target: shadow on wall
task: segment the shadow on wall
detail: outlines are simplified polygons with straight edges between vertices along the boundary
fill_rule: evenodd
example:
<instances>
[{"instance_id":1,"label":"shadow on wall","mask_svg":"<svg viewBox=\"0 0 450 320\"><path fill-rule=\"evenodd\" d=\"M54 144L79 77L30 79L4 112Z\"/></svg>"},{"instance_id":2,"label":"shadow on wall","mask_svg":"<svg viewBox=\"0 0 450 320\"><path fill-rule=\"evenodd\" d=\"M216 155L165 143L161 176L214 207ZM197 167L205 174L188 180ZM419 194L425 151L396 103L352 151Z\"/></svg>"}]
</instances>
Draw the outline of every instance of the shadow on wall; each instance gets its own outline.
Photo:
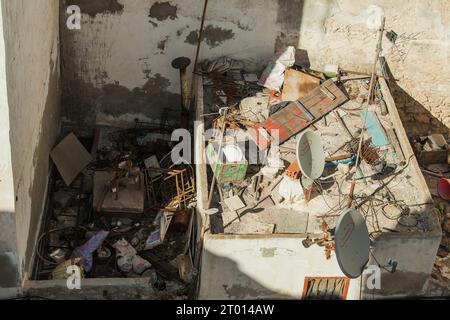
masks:
<instances>
[{"instance_id":1,"label":"shadow on wall","mask_svg":"<svg viewBox=\"0 0 450 320\"><path fill-rule=\"evenodd\" d=\"M435 133L440 133L450 139L450 129L438 119L426 108L405 91L395 80L390 80L388 84L406 131L409 137L413 137L424 136ZM395 77L392 73L388 65L386 63L386 70L388 73L390 79L394 79Z\"/></svg>"},{"instance_id":2,"label":"shadow on wall","mask_svg":"<svg viewBox=\"0 0 450 320\"><path fill-rule=\"evenodd\" d=\"M297 48L299 43L300 37L300 31L302 20L303 10L304 4L304 0L278 0L278 4L279 6L278 10L276 23L281 26L281 30L277 37L275 44L275 51L281 50L289 46L293 46Z\"/></svg>"},{"instance_id":3,"label":"shadow on wall","mask_svg":"<svg viewBox=\"0 0 450 320\"><path fill-rule=\"evenodd\" d=\"M65 121L92 126L96 123L95 118L100 114L111 118L121 118L125 121L135 116L140 116L144 120L151 120L155 122L171 120L175 125L179 123L179 111L180 97L178 93L172 93L169 89L171 85L171 76L164 72L160 74L151 70L152 58L142 61L132 61L128 63L145 65L144 73L147 83L141 87L134 88L124 87L120 77L116 79L110 79L107 70L103 70L101 64L96 65L94 61L85 61L85 55L93 50L89 47L82 50L81 46L86 45L81 41L77 42L73 32L66 31L65 19L61 19L61 43L63 106ZM279 7L275 13L279 31L273 40L274 50L279 50L291 45L298 47L304 0L275 0ZM83 18L88 21L108 25L104 22L107 16L122 15L127 5L125 1L111 0L62 0L61 17L67 17L65 8L70 5L79 5L82 12L88 14ZM181 19L177 19L177 6L186 5L180 1L150 1L138 0L143 4L135 4L147 9L149 5L149 22L154 26L164 22L171 22L170 28L178 28L178 37L185 27ZM214 13L208 12L204 35L204 46L215 47L221 45L227 52L227 42L233 35L233 30L224 29L220 21L208 20ZM160 56L164 52L171 29L167 29L167 34L153 45L158 49L156 55ZM196 46L198 37L197 25L194 30L192 30L185 42ZM92 39L103 36L104 28L93 29ZM95 73L95 84L85 80L90 73ZM244 32L249 30L239 22L234 22ZM172 58L164 54L167 59L166 65L170 65ZM242 2L247 6L252 6L252 1ZM103 47L99 51L109 54ZM106 47L111 46L107 39ZM222 27L214 27L217 23ZM266 19L264 14L260 19ZM137 48L142 44L136 43ZM143 41L141 36L138 40Z\"/></svg>"},{"instance_id":4,"label":"shadow on wall","mask_svg":"<svg viewBox=\"0 0 450 320\"><path fill-rule=\"evenodd\" d=\"M199 299L208 300L218 299L231 300L242 300L247 299L251 300L266 299L301 299L301 292L295 297L277 292L267 287L244 273L236 262L228 258L216 255L208 250L204 249L203 253L201 278Z\"/></svg>"}]
</instances>

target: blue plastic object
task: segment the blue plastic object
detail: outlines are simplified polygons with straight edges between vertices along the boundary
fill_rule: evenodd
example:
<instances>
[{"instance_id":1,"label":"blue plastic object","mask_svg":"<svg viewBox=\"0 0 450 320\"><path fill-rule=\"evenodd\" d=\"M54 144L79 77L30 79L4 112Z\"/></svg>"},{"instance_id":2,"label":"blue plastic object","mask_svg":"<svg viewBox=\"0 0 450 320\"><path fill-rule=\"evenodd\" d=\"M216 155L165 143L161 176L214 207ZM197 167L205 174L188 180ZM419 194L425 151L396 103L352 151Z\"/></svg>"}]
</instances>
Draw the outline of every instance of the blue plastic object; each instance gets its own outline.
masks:
<instances>
[{"instance_id":1,"label":"blue plastic object","mask_svg":"<svg viewBox=\"0 0 450 320\"><path fill-rule=\"evenodd\" d=\"M365 126L372 138L372 143L377 147L383 147L389 145L389 142L387 138L384 130L375 112L371 111L361 111L360 115L364 122L365 119Z\"/></svg>"},{"instance_id":2,"label":"blue plastic object","mask_svg":"<svg viewBox=\"0 0 450 320\"><path fill-rule=\"evenodd\" d=\"M81 246L76 248L72 253L71 258L81 258L84 269L86 272L90 272L92 268L93 264L93 254L102 244L110 232L105 231L101 231L96 234L87 242Z\"/></svg>"}]
</instances>

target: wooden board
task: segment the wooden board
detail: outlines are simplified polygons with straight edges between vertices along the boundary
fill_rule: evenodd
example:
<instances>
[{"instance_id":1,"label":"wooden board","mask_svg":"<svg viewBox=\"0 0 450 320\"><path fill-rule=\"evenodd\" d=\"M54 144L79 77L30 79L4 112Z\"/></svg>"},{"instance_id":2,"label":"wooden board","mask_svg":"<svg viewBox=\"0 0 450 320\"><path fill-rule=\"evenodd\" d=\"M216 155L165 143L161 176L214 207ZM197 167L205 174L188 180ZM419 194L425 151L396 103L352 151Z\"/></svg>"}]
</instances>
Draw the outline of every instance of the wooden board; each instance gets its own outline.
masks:
<instances>
[{"instance_id":1,"label":"wooden board","mask_svg":"<svg viewBox=\"0 0 450 320\"><path fill-rule=\"evenodd\" d=\"M320 79L297 70L293 69L288 69L285 73L285 80L283 88L282 97L283 101L295 101L305 96L309 92L316 88L320 85Z\"/></svg>"},{"instance_id":2,"label":"wooden board","mask_svg":"<svg viewBox=\"0 0 450 320\"><path fill-rule=\"evenodd\" d=\"M256 134L255 143L262 149L267 148L271 143L271 139L261 138L266 135L265 132L269 134L271 138L278 136L279 142L281 144L310 126L321 119L326 115L335 109L348 101L348 97L339 89L333 81L328 80L319 87L311 91L305 96L297 101L315 118L311 122L295 102L291 102L288 106L271 116L262 126L258 124L255 126Z\"/></svg>"},{"instance_id":3,"label":"wooden board","mask_svg":"<svg viewBox=\"0 0 450 320\"><path fill-rule=\"evenodd\" d=\"M88 164L92 161L92 157L72 132L66 138L51 151L50 155L58 170L67 186L70 186L75 179Z\"/></svg>"}]
</instances>

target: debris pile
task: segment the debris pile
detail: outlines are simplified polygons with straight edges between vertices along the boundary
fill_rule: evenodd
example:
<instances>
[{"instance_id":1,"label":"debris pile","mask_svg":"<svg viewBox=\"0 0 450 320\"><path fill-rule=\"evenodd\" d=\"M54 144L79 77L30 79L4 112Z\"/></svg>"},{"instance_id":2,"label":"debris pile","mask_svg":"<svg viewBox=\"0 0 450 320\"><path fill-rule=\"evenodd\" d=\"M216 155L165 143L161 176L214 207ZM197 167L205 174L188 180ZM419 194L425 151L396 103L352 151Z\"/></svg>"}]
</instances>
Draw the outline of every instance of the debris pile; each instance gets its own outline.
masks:
<instances>
[{"instance_id":1,"label":"debris pile","mask_svg":"<svg viewBox=\"0 0 450 320\"><path fill-rule=\"evenodd\" d=\"M300 59L296 59L296 50L292 46L283 52L276 54L260 77L245 71L242 64L224 57L214 62L209 61L203 71L203 80L205 95L205 126L215 129L206 146L207 159L212 173L211 190L208 197L211 227L211 233L257 234L278 233L307 233L313 236L304 243L305 247L317 244L325 246L327 259L331 256L333 232L339 213L350 207L357 209L364 215L372 236L385 232L414 231L429 231L431 224L424 205L418 202L420 191L414 184L410 170L411 158L406 158L398 140L395 124L391 118L378 81L383 75L362 73L343 69L335 65L326 66L323 72L313 70Z\"/></svg>"},{"instance_id":2,"label":"debris pile","mask_svg":"<svg viewBox=\"0 0 450 320\"><path fill-rule=\"evenodd\" d=\"M420 165L429 189L434 201L436 208L439 212L442 231L442 238L433 269L432 278L438 286L444 288L450 293L450 201L450 147L448 142L442 134L433 134L423 137L415 137L411 138L411 143Z\"/></svg>"},{"instance_id":3,"label":"debris pile","mask_svg":"<svg viewBox=\"0 0 450 320\"><path fill-rule=\"evenodd\" d=\"M97 127L93 137L83 138L70 133L52 151L51 156L56 166L50 182L46 214L37 246L37 260L34 277L38 280L68 278L67 267L78 266L82 277L93 278L142 277L149 278L152 286L157 290L175 289L180 296L185 296L190 288L194 267L195 243L193 239L195 223L195 185L193 168L189 165L171 163L171 137L159 128L136 121L135 127L127 129Z\"/></svg>"}]
</instances>

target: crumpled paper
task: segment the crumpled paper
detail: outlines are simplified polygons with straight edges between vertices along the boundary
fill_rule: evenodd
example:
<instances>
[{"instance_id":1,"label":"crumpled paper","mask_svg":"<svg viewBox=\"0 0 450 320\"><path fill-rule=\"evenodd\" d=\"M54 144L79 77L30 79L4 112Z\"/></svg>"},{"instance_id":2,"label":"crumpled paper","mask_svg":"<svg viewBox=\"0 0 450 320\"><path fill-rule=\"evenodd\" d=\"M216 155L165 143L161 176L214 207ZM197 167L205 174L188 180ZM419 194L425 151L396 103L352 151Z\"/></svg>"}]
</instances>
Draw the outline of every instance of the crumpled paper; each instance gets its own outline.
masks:
<instances>
[{"instance_id":1,"label":"crumpled paper","mask_svg":"<svg viewBox=\"0 0 450 320\"><path fill-rule=\"evenodd\" d=\"M283 85L285 77L285 72L287 68L292 67L295 63L295 55L296 49L292 46L287 47L285 51L278 53L274 55L261 76L258 85L262 86L275 91L279 91Z\"/></svg>"}]
</instances>

